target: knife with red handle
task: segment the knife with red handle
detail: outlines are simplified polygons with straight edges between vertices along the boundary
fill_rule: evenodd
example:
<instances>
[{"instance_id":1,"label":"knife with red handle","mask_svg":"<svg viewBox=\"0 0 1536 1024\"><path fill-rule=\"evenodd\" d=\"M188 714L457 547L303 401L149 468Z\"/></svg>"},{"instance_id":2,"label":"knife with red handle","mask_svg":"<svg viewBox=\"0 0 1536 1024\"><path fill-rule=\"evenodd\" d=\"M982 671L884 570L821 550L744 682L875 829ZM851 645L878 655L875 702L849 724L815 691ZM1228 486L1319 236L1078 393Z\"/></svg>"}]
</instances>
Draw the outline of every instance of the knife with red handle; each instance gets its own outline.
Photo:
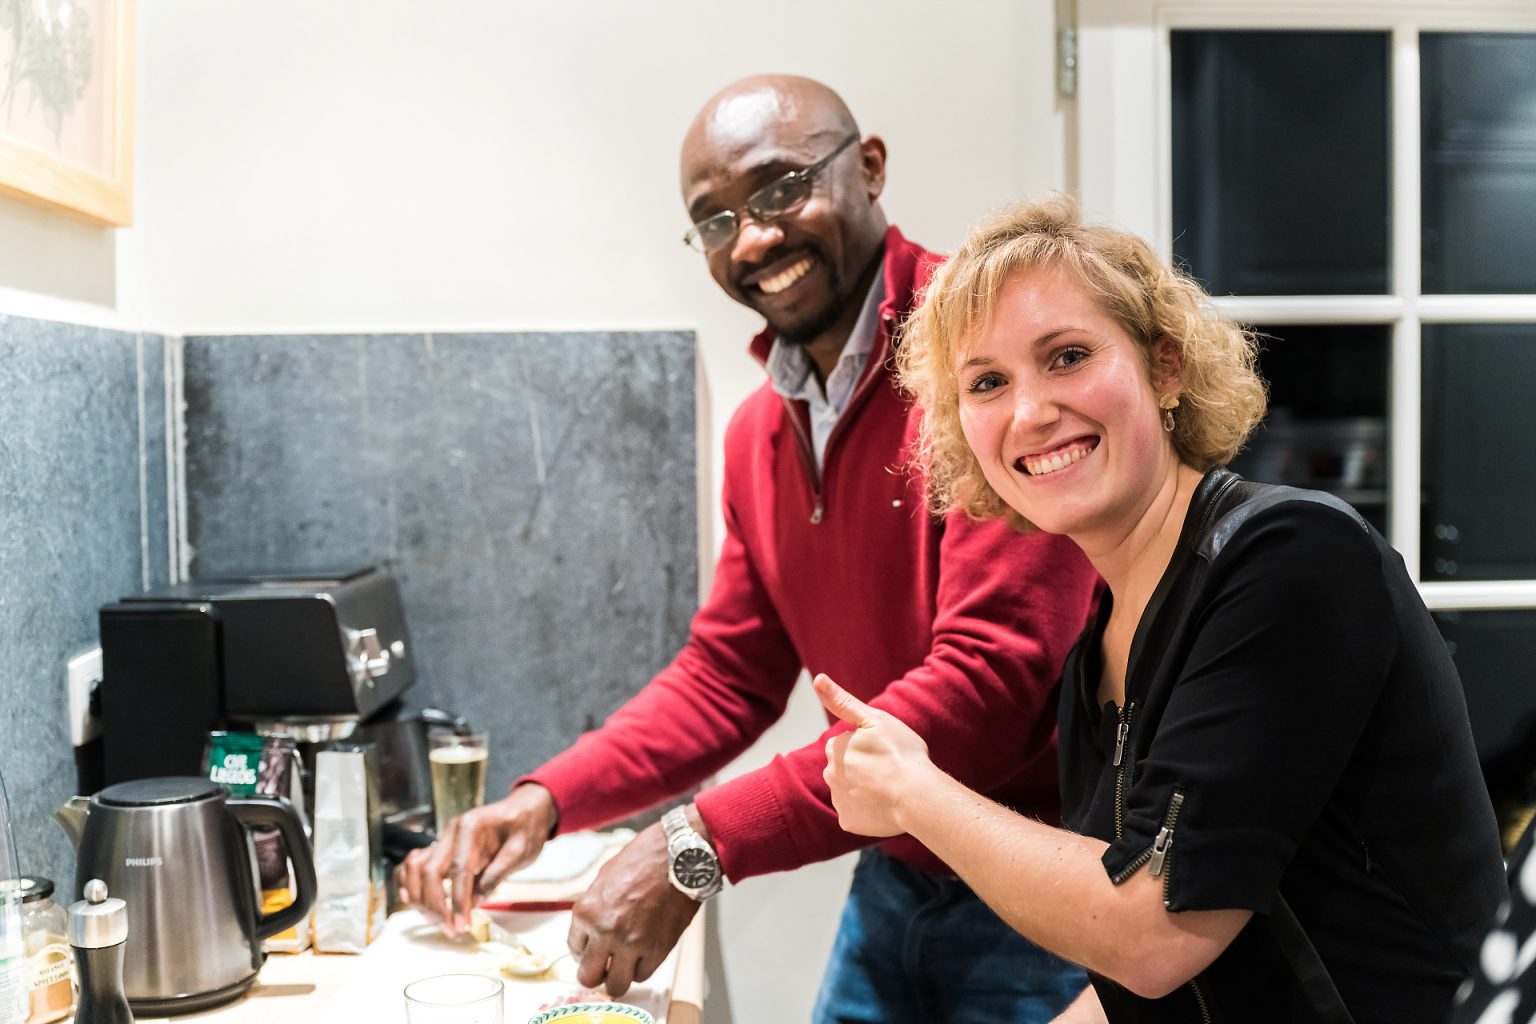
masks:
<instances>
[{"instance_id":1,"label":"knife with red handle","mask_svg":"<svg viewBox=\"0 0 1536 1024\"><path fill-rule=\"evenodd\" d=\"M526 901L512 900L496 901L480 902L479 908L486 911L531 913L562 912L572 910L575 902L571 900L535 901Z\"/></svg>"}]
</instances>

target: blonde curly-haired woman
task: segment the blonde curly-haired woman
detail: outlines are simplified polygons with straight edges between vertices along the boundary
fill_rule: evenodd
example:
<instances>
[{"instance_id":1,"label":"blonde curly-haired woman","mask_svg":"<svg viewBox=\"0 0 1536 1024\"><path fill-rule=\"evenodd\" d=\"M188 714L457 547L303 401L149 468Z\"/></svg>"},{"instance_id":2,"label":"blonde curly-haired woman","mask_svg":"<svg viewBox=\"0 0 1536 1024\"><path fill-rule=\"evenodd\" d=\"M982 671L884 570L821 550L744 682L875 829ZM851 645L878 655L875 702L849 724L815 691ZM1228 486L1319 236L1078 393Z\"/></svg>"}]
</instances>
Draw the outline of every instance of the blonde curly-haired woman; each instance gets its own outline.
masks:
<instances>
[{"instance_id":1,"label":"blonde curly-haired woman","mask_svg":"<svg viewBox=\"0 0 1536 1024\"><path fill-rule=\"evenodd\" d=\"M1016 206L978 229L936 275L902 340L900 370L927 416L922 460L935 509L959 508L1072 538L1100 571L1108 591L1065 667L1059 718L1064 830L1030 821L963 788L929 761L921 737L887 714L863 706L823 676L816 683L824 704L852 727L829 741L827 779L845 829L864 834L910 833L943 858L1010 924L1037 944L1088 967L1093 984L1061 1019L1091 1021L1367 1022L1385 1024L1442 1022L1505 892L1495 821L1479 774L1458 675L1400 557L1352 508L1329 495L1245 481L1222 468L1264 415L1253 337L1212 311L1202 290L1131 234L1083 224L1067 198Z\"/></svg>"}]
</instances>

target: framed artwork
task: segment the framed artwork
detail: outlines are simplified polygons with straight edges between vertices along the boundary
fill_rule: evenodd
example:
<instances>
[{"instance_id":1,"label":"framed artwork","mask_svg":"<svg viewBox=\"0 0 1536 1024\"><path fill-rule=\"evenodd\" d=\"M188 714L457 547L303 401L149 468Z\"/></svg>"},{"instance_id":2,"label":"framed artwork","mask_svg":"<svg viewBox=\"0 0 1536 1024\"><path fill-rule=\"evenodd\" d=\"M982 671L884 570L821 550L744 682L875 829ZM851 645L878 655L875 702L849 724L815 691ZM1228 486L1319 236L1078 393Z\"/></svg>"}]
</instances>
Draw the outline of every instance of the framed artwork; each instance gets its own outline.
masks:
<instances>
[{"instance_id":1,"label":"framed artwork","mask_svg":"<svg viewBox=\"0 0 1536 1024\"><path fill-rule=\"evenodd\" d=\"M132 221L132 148L135 0L0 0L0 193L58 207L100 223L125 227Z\"/></svg>"}]
</instances>

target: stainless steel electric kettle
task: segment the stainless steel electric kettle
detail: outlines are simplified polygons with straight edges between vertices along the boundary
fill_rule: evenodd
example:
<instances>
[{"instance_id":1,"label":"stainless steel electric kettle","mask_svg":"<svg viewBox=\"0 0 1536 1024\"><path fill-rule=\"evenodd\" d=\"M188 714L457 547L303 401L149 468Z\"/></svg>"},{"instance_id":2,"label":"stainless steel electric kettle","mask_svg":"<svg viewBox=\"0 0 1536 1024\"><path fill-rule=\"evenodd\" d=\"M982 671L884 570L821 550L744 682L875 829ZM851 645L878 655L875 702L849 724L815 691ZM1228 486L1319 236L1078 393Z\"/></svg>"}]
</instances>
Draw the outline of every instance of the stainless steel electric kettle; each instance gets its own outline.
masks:
<instances>
[{"instance_id":1,"label":"stainless steel electric kettle","mask_svg":"<svg viewBox=\"0 0 1536 1024\"><path fill-rule=\"evenodd\" d=\"M309 910L316 892L313 859L300 817L286 800L267 797L231 798L224 787L196 776L140 779L111 786L89 798L75 797L55 815L77 845L76 889L92 878L103 879L112 895L125 900L130 925L124 960L124 991L138 1016L156 1016L200 1010L238 997L254 980L263 960L261 939L295 925ZM279 828L292 868L296 897L292 906L262 915L250 827L258 825Z\"/></svg>"}]
</instances>

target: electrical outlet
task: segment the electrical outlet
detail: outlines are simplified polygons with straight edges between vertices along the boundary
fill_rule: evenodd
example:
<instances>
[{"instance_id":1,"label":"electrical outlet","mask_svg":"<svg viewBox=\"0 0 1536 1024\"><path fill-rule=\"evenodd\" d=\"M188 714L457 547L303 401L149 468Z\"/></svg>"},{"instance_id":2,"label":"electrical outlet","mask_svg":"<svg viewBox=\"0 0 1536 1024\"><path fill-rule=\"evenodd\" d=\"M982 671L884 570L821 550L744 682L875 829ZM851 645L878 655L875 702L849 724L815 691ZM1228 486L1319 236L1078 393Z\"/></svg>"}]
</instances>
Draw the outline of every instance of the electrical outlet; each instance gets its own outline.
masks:
<instances>
[{"instance_id":1,"label":"electrical outlet","mask_svg":"<svg viewBox=\"0 0 1536 1024\"><path fill-rule=\"evenodd\" d=\"M72 746L80 747L101 733L101 719L91 711L91 693L102 681L102 650L98 647L70 658L66 667L66 678L70 732Z\"/></svg>"}]
</instances>

